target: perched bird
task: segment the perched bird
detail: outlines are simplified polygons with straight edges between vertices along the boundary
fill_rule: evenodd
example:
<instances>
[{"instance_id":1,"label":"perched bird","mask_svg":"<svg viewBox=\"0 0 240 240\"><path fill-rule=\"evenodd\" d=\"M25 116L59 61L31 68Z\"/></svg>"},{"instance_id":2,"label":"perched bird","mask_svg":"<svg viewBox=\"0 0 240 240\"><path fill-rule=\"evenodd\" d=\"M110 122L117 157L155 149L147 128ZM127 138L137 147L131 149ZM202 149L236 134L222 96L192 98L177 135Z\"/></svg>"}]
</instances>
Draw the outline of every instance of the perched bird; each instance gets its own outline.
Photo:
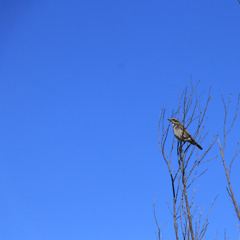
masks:
<instances>
[{"instance_id":1,"label":"perched bird","mask_svg":"<svg viewBox=\"0 0 240 240\"><path fill-rule=\"evenodd\" d=\"M173 130L175 137L179 140L184 142L188 142L192 144L197 146L198 148L202 150L203 148L193 139L191 135L187 130L187 129L183 127L181 123L175 118L171 118L173 119L167 119L171 122L173 126Z\"/></svg>"}]
</instances>

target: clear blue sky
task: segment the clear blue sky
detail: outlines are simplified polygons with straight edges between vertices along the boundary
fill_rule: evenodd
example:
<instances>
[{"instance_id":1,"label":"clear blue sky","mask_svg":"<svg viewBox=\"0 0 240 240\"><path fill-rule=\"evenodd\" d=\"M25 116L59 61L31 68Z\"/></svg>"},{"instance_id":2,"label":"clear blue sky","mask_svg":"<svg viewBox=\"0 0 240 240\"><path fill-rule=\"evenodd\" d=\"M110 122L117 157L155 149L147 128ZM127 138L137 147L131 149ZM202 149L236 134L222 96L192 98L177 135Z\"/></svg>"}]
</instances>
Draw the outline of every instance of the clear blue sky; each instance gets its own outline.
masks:
<instances>
[{"instance_id":1,"label":"clear blue sky","mask_svg":"<svg viewBox=\"0 0 240 240\"><path fill-rule=\"evenodd\" d=\"M240 89L240 6L237 0L170 1L152 0L125 0L35 1L27 1L1 0L0 5L0 142L0 238L6 240L50 240L55 239L88 240L99 239L110 240L155 239L156 228L152 208L152 200L156 194L157 212L160 226L167 224L163 232L164 239L173 239L173 227L165 198L171 199L170 179L158 149L157 128L160 109L167 103L172 107L177 106L177 89L181 90L189 83L191 74L195 83L200 79L199 92L212 86L213 98L209 108L207 125L212 135L221 130L223 115L220 94L227 96L232 91L234 101ZM237 239L239 234L236 228L237 220L225 188L226 181L220 157L206 165L208 172L200 179L197 201L206 210L218 193L219 197L210 215L210 223L206 239L214 239L218 228L218 237L222 239L225 227L230 239ZM240 201L239 182L239 158L232 173L233 187L239 192L236 196ZM229 141L235 145L240 133L239 120L234 129L235 133ZM213 154L219 150L215 146Z\"/></svg>"}]
</instances>

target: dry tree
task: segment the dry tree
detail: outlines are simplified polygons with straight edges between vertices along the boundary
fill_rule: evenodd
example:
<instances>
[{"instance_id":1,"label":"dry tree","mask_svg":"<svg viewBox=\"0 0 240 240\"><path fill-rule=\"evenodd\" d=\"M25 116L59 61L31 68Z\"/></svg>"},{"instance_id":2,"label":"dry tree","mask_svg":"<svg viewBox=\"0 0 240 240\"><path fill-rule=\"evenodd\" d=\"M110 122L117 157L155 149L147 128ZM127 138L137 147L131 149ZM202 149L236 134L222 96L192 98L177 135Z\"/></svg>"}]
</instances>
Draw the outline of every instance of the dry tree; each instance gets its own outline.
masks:
<instances>
[{"instance_id":1,"label":"dry tree","mask_svg":"<svg viewBox=\"0 0 240 240\"><path fill-rule=\"evenodd\" d=\"M214 199L209 210L204 220L199 210L199 206L195 202L196 189L192 191L192 186L196 183L198 179L207 169L206 169L199 173L199 167L204 163L218 157L216 156L210 159L206 159L207 155L216 141L217 135L213 137L209 141L209 130L205 134L206 114L211 97L209 88L209 91L203 107L202 106L202 99L203 93L199 95L197 93L197 88L199 81L195 86L191 81L191 86L189 90L188 85L183 91L181 95L178 94L178 105L177 109L172 111L171 118L177 118L186 129L192 125L196 126L196 130L193 137L200 145L204 141L204 150L200 150L193 145L180 141L175 138L170 130L170 122L167 123L166 114L166 106L162 109L160 114L158 132L159 146L162 157L166 165L171 179L172 197L172 208L169 203L168 204L173 220L175 235L176 239L187 239L198 240L203 239L207 229L209 212L213 204L216 199ZM176 156L174 151L177 148Z\"/></svg>"},{"instance_id":2,"label":"dry tree","mask_svg":"<svg viewBox=\"0 0 240 240\"><path fill-rule=\"evenodd\" d=\"M235 153L230 162L229 166L227 166L225 154L225 149L226 145L227 137L232 129L235 122L240 112L239 109L240 94L239 93L238 97L235 114L228 128L227 125L227 118L228 116L231 99L231 93L230 95L227 103L227 105L222 95L222 100L224 107L225 112L224 116L223 131L223 140L221 145L219 138L218 141L219 147L223 165L225 172L226 180L227 178L228 187L226 188L229 195L231 199L236 213L239 221L240 223L240 209L237 203L232 186L231 181L231 174L233 163L236 158L240 152L239 147L239 141L237 144L236 148Z\"/></svg>"}]
</instances>

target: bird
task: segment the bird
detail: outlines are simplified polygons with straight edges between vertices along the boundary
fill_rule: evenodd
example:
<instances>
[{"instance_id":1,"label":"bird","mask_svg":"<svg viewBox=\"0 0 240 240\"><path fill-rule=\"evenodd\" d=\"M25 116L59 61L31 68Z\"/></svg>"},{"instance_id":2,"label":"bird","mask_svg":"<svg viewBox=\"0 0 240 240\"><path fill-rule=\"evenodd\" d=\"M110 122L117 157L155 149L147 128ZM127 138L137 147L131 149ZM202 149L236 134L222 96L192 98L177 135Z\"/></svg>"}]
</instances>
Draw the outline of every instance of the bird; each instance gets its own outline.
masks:
<instances>
[{"instance_id":1,"label":"bird","mask_svg":"<svg viewBox=\"0 0 240 240\"><path fill-rule=\"evenodd\" d=\"M167 119L172 123L173 129L173 130L175 137L179 140L184 142L188 142L193 145L195 145L201 150L203 149L193 138L191 135L184 126L180 123L178 119L174 118L170 118L172 119Z\"/></svg>"}]
</instances>

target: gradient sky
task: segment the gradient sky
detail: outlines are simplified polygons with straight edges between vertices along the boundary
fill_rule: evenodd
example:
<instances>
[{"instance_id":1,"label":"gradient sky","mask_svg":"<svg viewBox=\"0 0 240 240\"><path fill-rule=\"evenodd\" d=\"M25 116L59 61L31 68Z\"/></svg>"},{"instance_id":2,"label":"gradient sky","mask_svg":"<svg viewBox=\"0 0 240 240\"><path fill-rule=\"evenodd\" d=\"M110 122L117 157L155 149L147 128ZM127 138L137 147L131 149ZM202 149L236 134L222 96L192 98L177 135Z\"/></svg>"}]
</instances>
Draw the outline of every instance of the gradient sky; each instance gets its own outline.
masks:
<instances>
[{"instance_id":1,"label":"gradient sky","mask_svg":"<svg viewBox=\"0 0 240 240\"><path fill-rule=\"evenodd\" d=\"M212 100L209 107L207 126L211 137L219 131L221 137L224 110L219 96L233 94L232 109L235 105L240 86L240 5L237 0L170 1L152 0L129 0L31 1L1 0L0 5L0 124L0 157L0 238L6 240L49 240L56 239L87 240L100 239L109 240L156 239L156 230L152 207L152 199L156 196L157 215L161 227L167 224L162 233L165 239L174 239L173 227L166 199L171 203L171 185L167 169L159 152L157 132L160 109L168 102L170 116L171 109L177 107L177 90L182 91L185 86L190 84L191 75L194 82L200 80L199 93L212 86ZM220 195L211 212L206 239L214 239L218 230L219 239L223 239L225 227L231 240L239 237L238 223L231 202L226 191L226 181L221 159L218 158L204 166L209 170L199 181L197 201L205 213L216 195ZM230 137L227 154L231 157L235 148L240 131L239 118ZM239 182L239 173L240 163L237 158L232 173L232 179L238 203L240 199ZM217 145L212 150L211 157L219 151Z\"/></svg>"}]
</instances>

